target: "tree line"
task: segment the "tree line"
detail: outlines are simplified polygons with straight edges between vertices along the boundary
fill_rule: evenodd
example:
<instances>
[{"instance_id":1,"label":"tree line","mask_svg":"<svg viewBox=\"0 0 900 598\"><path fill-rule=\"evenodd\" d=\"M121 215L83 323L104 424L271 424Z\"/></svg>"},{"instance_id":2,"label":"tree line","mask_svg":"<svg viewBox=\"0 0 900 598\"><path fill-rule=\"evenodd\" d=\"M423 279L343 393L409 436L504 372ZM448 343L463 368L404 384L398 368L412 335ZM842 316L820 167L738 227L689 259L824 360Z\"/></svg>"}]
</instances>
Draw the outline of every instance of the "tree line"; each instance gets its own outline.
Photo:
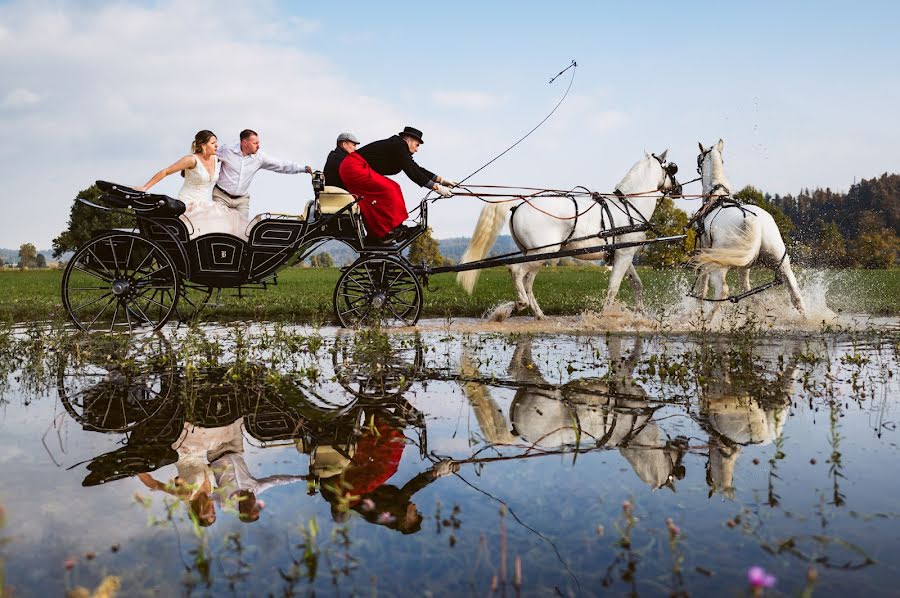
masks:
<instances>
[{"instance_id":1,"label":"tree line","mask_svg":"<svg viewBox=\"0 0 900 598\"><path fill-rule=\"evenodd\" d=\"M747 186L733 195L737 199L760 206L772 215L784 238L793 261L804 266L838 268L895 268L900 262L900 174L884 174L879 177L854 183L845 194L826 189L802 190L797 196L764 194L753 186ZM683 263L694 244L693 230L689 232L684 244L652 245L647 247L642 258L642 264L658 267L670 267ZM663 198L658 205L651 222L661 235L681 234L689 219L686 213L676 208L670 198Z\"/></svg>"}]
</instances>

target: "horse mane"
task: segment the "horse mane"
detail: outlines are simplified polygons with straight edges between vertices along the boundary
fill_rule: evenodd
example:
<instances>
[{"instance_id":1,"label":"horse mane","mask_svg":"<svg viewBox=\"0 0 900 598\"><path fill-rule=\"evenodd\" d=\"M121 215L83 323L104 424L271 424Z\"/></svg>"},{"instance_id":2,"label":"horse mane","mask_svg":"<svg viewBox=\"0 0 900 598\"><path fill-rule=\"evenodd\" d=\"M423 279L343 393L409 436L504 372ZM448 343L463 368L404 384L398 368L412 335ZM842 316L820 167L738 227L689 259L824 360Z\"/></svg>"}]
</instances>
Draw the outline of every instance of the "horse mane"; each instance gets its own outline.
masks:
<instances>
[{"instance_id":1,"label":"horse mane","mask_svg":"<svg viewBox=\"0 0 900 598\"><path fill-rule=\"evenodd\" d=\"M712 168L710 175L710 185L721 184L726 187L729 191L733 191L732 185L725 173L724 168L723 160L720 153L715 148L710 155ZM718 157L716 160L716 154Z\"/></svg>"},{"instance_id":2,"label":"horse mane","mask_svg":"<svg viewBox=\"0 0 900 598\"><path fill-rule=\"evenodd\" d=\"M653 190L646 188L639 188L654 184L646 182L649 169L656 160L650 156L646 156L634 164L631 168L617 185L616 188L625 193L639 193Z\"/></svg>"}]
</instances>

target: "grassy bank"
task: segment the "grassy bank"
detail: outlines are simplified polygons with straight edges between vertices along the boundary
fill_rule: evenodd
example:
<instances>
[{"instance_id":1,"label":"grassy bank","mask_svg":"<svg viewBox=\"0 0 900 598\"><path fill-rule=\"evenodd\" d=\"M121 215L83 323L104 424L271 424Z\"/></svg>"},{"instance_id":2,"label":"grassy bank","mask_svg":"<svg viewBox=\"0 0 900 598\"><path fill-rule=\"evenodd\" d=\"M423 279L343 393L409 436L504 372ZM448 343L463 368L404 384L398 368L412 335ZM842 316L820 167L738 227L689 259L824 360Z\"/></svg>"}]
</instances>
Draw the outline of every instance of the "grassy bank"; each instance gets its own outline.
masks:
<instances>
[{"instance_id":1,"label":"grassy bank","mask_svg":"<svg viewBox=\"0 0 900 598\"><path fill-rule=\"evenodd\" d=\"M324 322L330 320L332 295L340 271L335 268L321 269L286 269L279 277L279 284L265 291L251 291L242 298L235 297L233 290L223 290L219 306L209 316L216 319L263 319L305 322ZM826 283L818 293L828 289L828 303L831 309L880 315L900 315L900 270L848 270L824 273ZM594 267L548 267L536 278L535 293L546 314L572 314L601 307L609 279L608 270ZM54 270L0 272L0 321L46 320L61 316L60 286L62 273ZM455 283L453 275L447 274L433 277L425 294L424 317L454 317L479 316L498 303L513 299L515 295L511 279L504 267L484 271L473 296L467 296ZM689 271L662 271L641 268L647 306L660 308L677 303L693 276ZM619 296L628 304L632 304L632 292L626 281ZM756 283L768 280L772 274L761 270L753 275ZM732 281L732 289L737 288L736 281Z\"/></svg>"}]
</instances>

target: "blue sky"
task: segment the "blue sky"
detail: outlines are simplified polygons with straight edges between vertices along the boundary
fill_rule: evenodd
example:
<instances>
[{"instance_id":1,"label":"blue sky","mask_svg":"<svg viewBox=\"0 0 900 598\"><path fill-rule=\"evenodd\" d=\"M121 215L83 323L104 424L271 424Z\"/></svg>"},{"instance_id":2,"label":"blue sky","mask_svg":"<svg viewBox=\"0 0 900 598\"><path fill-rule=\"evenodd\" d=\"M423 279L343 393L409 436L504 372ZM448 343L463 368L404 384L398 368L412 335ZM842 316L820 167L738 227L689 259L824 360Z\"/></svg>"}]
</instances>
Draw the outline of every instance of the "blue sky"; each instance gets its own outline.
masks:
<instances>
[{"instance_id":1,"label":"blue sky","mask_svg":"<svg viewBox=\"0 0 900 598\"><path fill-rule=\"evenodd\" d=\"M571 94L552 119L533 136L477 177L477 182L610 190L642 152L668 150L689 179L699 142L725 140L726 169L734 185L753 184L770 193L796 193L804 186L845 190L855 180L899 171L900 43L895 31L900 11L896 3L772 2L732 3L471 2L435 3L389 2L242 2L198 0L158 2L0 2L0 124L9 137L0 147L5 189L0 246L13 247L28 241L44 248L64 228L72 196L97 178L139 184L186 152L194 132L205 127L216 131L222 143L234 142L241 127L260 131L264 152L321 167L338 131L351 129L365 141L386 137L409 123L425 131L426 143L416 160L439 174L458 179L481 165L540 121L562 95L567 79L548 86L548 80L574 58L579 65ZM261 173L252 185L252 211L299 211L312 194L308 177ZM467 198L440 201L431 214L437 237L469 235L481 206ZM417 188L400 179L411 206L423 195ZM173 176L158 189L176 195L180 182Z\"/></svg>"}]
</instances>

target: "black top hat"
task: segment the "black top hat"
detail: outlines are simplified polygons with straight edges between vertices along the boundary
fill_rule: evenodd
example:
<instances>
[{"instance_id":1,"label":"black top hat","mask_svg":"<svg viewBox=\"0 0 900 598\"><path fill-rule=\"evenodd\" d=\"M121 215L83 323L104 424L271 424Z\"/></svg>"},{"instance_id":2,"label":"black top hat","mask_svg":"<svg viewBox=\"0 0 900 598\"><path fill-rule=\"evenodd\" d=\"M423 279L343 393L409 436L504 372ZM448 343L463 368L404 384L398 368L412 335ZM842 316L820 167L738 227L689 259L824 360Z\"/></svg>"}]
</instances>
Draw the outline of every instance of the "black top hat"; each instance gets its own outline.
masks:
<instances>
[{"instance_id":1,"label":"black top hat","mask_svg":"<svg viewBox=\"0 0 900 598\"><path fill-rule=\"evenodd\" d=\"M403 131L398 134L408 136L409 136L419 141L420 144L424 144L422 137L422 132L414 127L406 126Z\"/></svg>"}]
</instances>

